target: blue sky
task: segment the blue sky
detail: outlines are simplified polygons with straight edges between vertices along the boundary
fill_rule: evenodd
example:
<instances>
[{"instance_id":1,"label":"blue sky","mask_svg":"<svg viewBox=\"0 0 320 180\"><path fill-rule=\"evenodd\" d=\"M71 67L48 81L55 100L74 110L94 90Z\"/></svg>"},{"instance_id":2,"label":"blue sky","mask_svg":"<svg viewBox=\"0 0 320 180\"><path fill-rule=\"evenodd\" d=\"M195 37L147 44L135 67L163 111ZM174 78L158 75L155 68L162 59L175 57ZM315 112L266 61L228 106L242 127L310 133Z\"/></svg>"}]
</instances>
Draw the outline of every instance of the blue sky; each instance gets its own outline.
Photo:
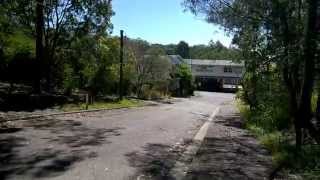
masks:
<instances>
[{"instance_id":1,"label":"blue sky","mask_svg":"<svg viewBox=\"0 0 320 180\"><path fill-rule=\"evenodd\" d=\"M120 29L124 29L126 36L133 38L141 38L150 42L164 44L177 43L182 40L187 41L189 45L202 44L207 44L211 39L215 41L220 40L225 46L229 46L232 38L227 36L222 29L215 25L209 24L199 17L196 17L189 12L183 12L184 8L180 5L183 0L113 0L113 9L116 13L112 20L114 26L114 30L113 34L115 35L119 34Z\"/></svg>"}]
</instances>

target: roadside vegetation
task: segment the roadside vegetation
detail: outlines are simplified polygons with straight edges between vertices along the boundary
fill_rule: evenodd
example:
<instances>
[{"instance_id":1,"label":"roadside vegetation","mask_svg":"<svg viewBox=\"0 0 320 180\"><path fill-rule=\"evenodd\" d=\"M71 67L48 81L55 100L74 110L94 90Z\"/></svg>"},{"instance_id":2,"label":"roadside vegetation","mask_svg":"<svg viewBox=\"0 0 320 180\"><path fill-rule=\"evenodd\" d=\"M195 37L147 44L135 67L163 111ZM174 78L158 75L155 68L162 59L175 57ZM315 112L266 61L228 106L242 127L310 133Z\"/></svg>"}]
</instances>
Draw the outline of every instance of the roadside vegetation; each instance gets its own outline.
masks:
<instances>
[{"instance_id":1,"label":"roadside vegetation","mask_svg":"<svg viewBox=\"0 0 320 180\"><path fill-rule=\"evenodd\" d=\"M240 99L237 99L237 105L242 117L245 121L244 127L252 134L257 137L260 142L272 155L274 169L271 176L280 178L293 179L296 177L300 177L300 179L319 179L320 177L319 170L320 172L320 148L319 146L309 142L307 142L311 140L306 137L306 143L299 152L297 152L294 141L295 139L293 129L280 127L280 126L273 125L277 118L282 118L282 113L275 116L276 112L270 108L265 110L269 112L256 112L250 111L250 107L246 104Z\"/></svg>"},{"instance_id":2,"label":"roadside vegetation","mask_svg":"<svg viewBox=\"0 0 320 180\"><path fill-rule=\"evenodd\" d=\"M25 1L18 0L6 1L0 3L0 109L4 110L21 109L25 107L34 108L43 108L57 104L61 105L67 103L82 103L84 94L89 94L89 104L102 101L99 97L119 95L120 90L120 38L110 34L113 30L111 18L115 13L112 8L112 0L103 0L95 1L86 0L74 1L66 0L51 1L39 0ZM221 43L211 41L208 45L190 46L182 40L179 44L162 45L150 43L141 39L133 39L129 37L124 37L124 59L122 88L124 96L133 96L143 99L159 99L171 96L189 96L193 94L193 80L190 68L184 65L174 66L166 55L179 55L183 58L212 59L230 59L238 53L237 49L224 47Z\"/></svg>"},{"instance_id":3,"label":"roadside vegetation","mask_svg":"<svg viewBox=\"0 0 320 180\"><path fill-rule=\"evenodd\" d=\"M320 4L319 0L275 0L271 1L265 0L254 1L244 0L196 0L185 0L184 6L196 15L204 16L208 22L220 25L228 32L234 35L233 44L240 50L241 58L245 65L245 71L242 82L242 91L238 93L238 98L241 103L240 108L246 122L246 127L258 137L261 141L273 154L275 165L275 171L273 175L290 174L299 174L305 179L319 179L320 171L319 147L320 139L320 99L318 95L320 91L319 70L319 11Z\"/></svg>"},{"instance_id":4,"label":"roadside vegetation","mask_svg":"<svg viewBox=\"0 0 320 180\"><path fill-rule=\"evenodd\" d=\"M116 13L112 10L112 1L90 1L86 0L76 1L46 1L42 0L26 1L3 1L0 5L0 109L8 110L32 107L36 108L68 103L82 103L84 94L88 94L90 106L94 106L95 101L99 102L103 101L99 97L118 95L120 87L120 41L119 37L111 35L112 27L111 17ZM157 99L166 98L172 95L183 96L188 96L192 94L192 85L191 71L187 69L180 73L178 68L174 68L167 56L167 52L163 47L149 43L141 39L133 39L125 37L123 50L124 54L123 79L122 87L124 96L133 96L143 99ZM177 76L184 80L183 84L188 84L189 90L177 90ZM184 48L175 44L174 53L189 53L188 44L184 44ZM181 91L189 93L176 93Z\"/></svg>"},{"instance_id":5,"label":"roadside vegetation","mask_svg":"<svg viewBox=\"0 0 320 180\"><path fill-rule=\"evenodd\" d=\"M65 104L59 107L59 109L65 112L69 112L85 110L89 110L106 109L114 109L123 108L140 107L145 105L145 102L140 100L132 99L123 99L125 100L117 101L110 101L112 102L101 101L95 102L92 104L87 105L86 103L70 104Z\"/></svg>"},{"instance_id":6,"label":"roadside vegetation","mask_svg":"<svg viewBox=\"0 0 320 180\"><path fill-rule=\"evenodd\" d=\"M123 88L125 96L132 96L142 99L159 99L171 96L191 96L194 89L191 69L184 65L173 66L167 55L178 54L183 58L210 59L230 59L244 61L245 67L242 83L242 90L238 95L240 109L246 121L246 126L273 154L276 169L275 174L299 174L307 179L318 179L320 172L319 146L320 142L320 104L319 15L320 0L184 0L183 7L193 13L206 19L208 23L219 25L228 33L234 36L231 47L225 47L219 42L211 42L207 45L190 46L185 42L168 45L151 44L141 39L125 38L124 45ZM112 0L80 0L76 1L68 0L47 1L43 0L3 0L0 5L0 109L12 110L13 106L20 103L23 108L35 107L46 104L53 105L59 104L64 111L80 110L88 105L88 109L139 106L139 101L126 100L115 102L104 101L101 97L118 95L120 87L120 38L112 35L112 26L111 18L115 13L112 8ZM88 104L84 104L84 94L88 96Z\"/></svg>"}]
</instances>

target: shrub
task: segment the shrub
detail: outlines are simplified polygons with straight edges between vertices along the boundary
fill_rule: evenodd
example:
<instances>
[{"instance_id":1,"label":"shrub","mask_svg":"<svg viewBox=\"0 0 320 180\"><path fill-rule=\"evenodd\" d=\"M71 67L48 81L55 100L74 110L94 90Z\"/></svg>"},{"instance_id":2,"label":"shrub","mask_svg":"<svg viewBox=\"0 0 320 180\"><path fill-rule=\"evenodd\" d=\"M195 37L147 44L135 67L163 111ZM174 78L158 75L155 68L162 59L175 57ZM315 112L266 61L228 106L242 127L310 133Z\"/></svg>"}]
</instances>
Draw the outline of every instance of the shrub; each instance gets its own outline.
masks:
<instances>
[{"instance_id":1,"label":"shrub","mask_svg":"<svg viewBox=\"0 0 320 180\"><path fill-rule=\"evenodd\" d=\"M261 105L260 107L254 111L250 110L249 106L245 104L240 100L238 99L237 105L240 112L242 116L245 120L245 125L248 130L258 138L262 145L268 149L272 154L273 162L276 167L281 167L281 171L284 177L289 175L287 174L295 174L300 176L304 179L320 179L320 145L307 145L303 146L301 151L297 152L294 145L294 138L293 133L288 130L283 129L281 123L286 122L282 118L287 117L282 114L287 109L276 109L278 106L273 107ZM263 110L267 110L264 113Z\"/></svg>"},{"instance_id":2,"label":"shrub","mask_svg":"<svg viewBox=\"0 0 320 180\"><path fill-rule=\"evenodd\" d=\"M191 70L188 66L187 64L181 64L177 67L174 77L179 80L179 87L180 85L179 93L175 95L182 96L189 96L194 94L194 86L192 74Z\"/></svg>"},{"instance_id":3,"label":"shrub","mask_svg":"<svg viewBox=\"0 0 320 180\"><path fill-rule=\"evenodd\" d=\"M152 88L148 85L144 85L142 88L139 98L144 99L150 100L154 100L163 99L161 98L165 97L165 93L164 93L159 90L158 89Z\"/></svg>"}]
</instances>

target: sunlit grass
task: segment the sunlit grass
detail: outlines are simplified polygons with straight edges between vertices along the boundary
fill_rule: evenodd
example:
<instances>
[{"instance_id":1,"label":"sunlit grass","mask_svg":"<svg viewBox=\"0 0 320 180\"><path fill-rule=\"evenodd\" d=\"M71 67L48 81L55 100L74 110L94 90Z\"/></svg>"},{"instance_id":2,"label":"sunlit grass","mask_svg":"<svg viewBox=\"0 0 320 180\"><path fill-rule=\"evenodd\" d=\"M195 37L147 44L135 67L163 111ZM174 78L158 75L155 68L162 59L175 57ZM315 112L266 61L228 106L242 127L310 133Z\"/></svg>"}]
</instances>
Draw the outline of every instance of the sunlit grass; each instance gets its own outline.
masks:
<instances>
[{"instance_id":1,"label":"sunlit grass","mask_svg":"<svg viewBox=\"0 0 320 180\"><path fill-rule=\"evenodd\" d=\"M139 107L145 105L144 101L138 100L129 99L125 99L121 101L107 102L103 102L101 101L95 102L92 104L88 105L88 110L103 109L109 109L122 108ZM84 103L80 103L78 104L66 104L61 106L60 109L61 110L65 112L70 112L75 111L86 110L86 104Z\"/></svg>"}]
</instances>

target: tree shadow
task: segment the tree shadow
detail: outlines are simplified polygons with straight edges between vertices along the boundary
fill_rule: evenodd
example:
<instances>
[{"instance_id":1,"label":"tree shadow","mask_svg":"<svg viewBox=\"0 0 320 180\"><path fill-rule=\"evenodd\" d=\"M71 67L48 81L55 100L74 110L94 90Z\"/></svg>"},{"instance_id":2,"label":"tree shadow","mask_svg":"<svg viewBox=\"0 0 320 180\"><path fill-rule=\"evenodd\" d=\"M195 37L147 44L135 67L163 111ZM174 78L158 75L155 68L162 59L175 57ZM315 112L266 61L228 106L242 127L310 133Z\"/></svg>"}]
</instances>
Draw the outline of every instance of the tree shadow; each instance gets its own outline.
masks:
<instances>
[{"instance_id":1,"label":"tree shadow","mask_svg":"<svg viewBox=\"0 0 320 180\"><path fill-rule=\"evenodd\" d=\"M108 143L112 143L107 139L112 136L119 136L121 128L103 129L105 128L92 128L85 125L78 121L41 118L35 120L23 122L21 126L24 127L22 130L9 133L2 133L0 137L0 179L17 179L17 177L23 177L23 179L34 179L46 177L56 177L73 168L75 164L84 160L97 157L98 155L93 147Z\"/></svg>"},{"instance_id":2,"label":"tree shadow","mask_svg":"<svg viewBox=\"0 0 320 180\"><path fill-rule=\"evenodd\" d=\"M2 127L0 125L0 134L3 134L14 133L18 132L22 130L22 128L12 127L4 127L6 126Z\"/></svg>"},{"instance_id":3,"label":"tree shadow","mask_svg":"<svg viewBox=\"0 0 320 180\"><path fill-rule=\"evenodd\" d=\"M140 152L136 151L126 154L129 164L136 169L136 174L128 179L137 179L138 176L142 180L152 179L153 180L172 180L174 179L170 174L171 169L173 168L176 162L181 155L188 143L192 142L186 139L183 143L174 145L174 146L163 144L154 144L150 143L143 147L143 151Z\"/></svg>"},{"instance_id":4,"label":"tree shadow","mask_svg":"<svg viewBox=\"0 0 320 180\"><path fill-rule=\"evenodd\" d=\"M237 114L235 114L228 116L217 116L214 122L221 125L234 128L242 132L232 136L226 134L223 136L206 137L203 142L195 158L185 179L188 180L200 180L225 179L229 180L248 179L256 180L259 179L268 179L270 173L272 168L272 161L269 152L262 147L254 137L246 133L242 130L244 126L243 122Z\"/></svg>"},{"instance_id":5,"label":"tree shadow","mask_svg":"<svg viewBox=\"0 0 320 180\"><path fill-rule=\"evenodd\" d=\"M195 180L228 179L232 180L245 179L250 179L254 180L259 179L267 179L271 169L271 160L267 151L263 149L254 141L247 137L239 136L241 137L226 138L228 137L220 138L207 138L204 142L196 156L195 160L192 165L190 170L187 175L186 179Z\"/></svg>"},{"instance_id":6,"label":"tree shadow","mask_svg":"<svg viewBox=\"0 0 320 180\"><path fill-rule=\"evenodd\" d=\"M17 153L17 149L24 146L24 141L25 143L26 139L22 137L9 136L5 138L4 139L1 135L0 144L0 179L6 179L7 177L8 176L16 170L18 168L7 168L7 165L10 164L15 157Z\"/></svg>"},{"instance_id":7,"label":"tree shadow","mask_svg":"<svg viewBox=\"0 0 320 180\"><path fill-rule=\"evenodd\" d=\"M84 125L80 121L68 120L51 119L53 118L45 120L41 119L26 122L24 127L31 127L38 130L44 130L49 132L55 135L50 137L45 137L50 143L55 142L59 144L65 144L71 148L81 147L86 146L97 146L103 143L111 143L106 139L111 136L117 136L121 135L120 132L123 128L116 127L111 129L99 128L90 128Z\"/></svg>"}]
</instances>

